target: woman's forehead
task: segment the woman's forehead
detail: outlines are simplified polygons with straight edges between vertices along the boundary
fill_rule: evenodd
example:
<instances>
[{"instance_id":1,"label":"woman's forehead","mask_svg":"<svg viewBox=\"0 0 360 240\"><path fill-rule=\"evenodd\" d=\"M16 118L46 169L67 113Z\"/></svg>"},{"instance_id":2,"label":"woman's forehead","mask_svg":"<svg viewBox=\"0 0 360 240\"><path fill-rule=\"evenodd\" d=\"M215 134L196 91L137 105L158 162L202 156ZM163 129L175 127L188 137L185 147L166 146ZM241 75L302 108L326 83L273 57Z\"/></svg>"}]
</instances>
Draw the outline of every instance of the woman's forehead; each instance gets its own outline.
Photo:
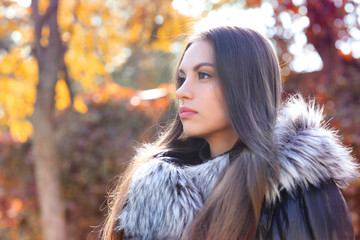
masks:
<instances>
[{"instance_id":1,"label":"woman's forehead","mask_svg":"<svg viewBox=\"0 0 360 240\"><path fill-rule=\"evenodd\" d=\"M198 64L203 62L214 63L214 52L212 44L208 41L204 40L193 42L190 46L185 52L179 68L180 69L191 67Z\"/></svg>"}]
</instances>

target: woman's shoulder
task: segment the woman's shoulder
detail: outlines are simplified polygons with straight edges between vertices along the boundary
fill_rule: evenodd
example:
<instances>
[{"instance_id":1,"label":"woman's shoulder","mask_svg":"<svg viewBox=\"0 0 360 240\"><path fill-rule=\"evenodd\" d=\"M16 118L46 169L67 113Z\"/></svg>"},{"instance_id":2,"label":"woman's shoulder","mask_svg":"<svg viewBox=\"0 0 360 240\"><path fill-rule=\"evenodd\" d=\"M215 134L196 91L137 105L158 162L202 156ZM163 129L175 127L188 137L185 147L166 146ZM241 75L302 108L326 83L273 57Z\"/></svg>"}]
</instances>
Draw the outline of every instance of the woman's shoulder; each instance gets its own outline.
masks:
<instances>
[{"instance_id":1,"label":"woman's shoulder","mask_svg":"<svg viewBox=\"0 0 360 240\"><path fill-rule=\"evenodd\" d=\"M281 191L281 198L274 203L263 207L262 213L258 230L258 239L267 239L267 235L275 239L354 239L354 233L353 225L348 208L342 194L336 184L331 179L316 186L310 185L306 188L297 187L295 192L291 194L285 190Z\"/></svg>"},{"instance_id":2,"label":"woman's shoulder","mask_svg":"<svg viewBox=\"0 0 360 240\"><path fill-rule=\"evenodd\" d=\"M340 138L334 130L329 128L324 119L321 108L316 106L314 102L306 103L299 95L287 101L281 108L275 129L275 137L278 147L278 175L276 179L270 179L267 185L267 190L259 228L260 235L269 234L274 239L353 239L353 227L348 208L340 190L358 178L358 165L352 156L350 149L342 144Z\"/></svg>"},{"instance_id":3,"label":"woman's shoulder","mask_svg":"<svg viewBox=\"0 0 360 240\"><path fill-rule=\"evenodd\" d=\"M340 188L344 188L359 177L357 161L352 157L350 149L342 144L340 138L334 130L328 127L328 123L324 121L324 116L321 108L317 106L314 102L306 103L300 96L296 96L285 102L281 108L275 129L275 137L278 147L278 160L279 172L278 179L273 180L278 184L268 184L268 189L266 195L267 202L274 202L280 195L280 191L284 189L289 193L294 192L298 187L305 189L311 185L317 186L321 183L331 180Z\"/></svg>"}]
</instances>

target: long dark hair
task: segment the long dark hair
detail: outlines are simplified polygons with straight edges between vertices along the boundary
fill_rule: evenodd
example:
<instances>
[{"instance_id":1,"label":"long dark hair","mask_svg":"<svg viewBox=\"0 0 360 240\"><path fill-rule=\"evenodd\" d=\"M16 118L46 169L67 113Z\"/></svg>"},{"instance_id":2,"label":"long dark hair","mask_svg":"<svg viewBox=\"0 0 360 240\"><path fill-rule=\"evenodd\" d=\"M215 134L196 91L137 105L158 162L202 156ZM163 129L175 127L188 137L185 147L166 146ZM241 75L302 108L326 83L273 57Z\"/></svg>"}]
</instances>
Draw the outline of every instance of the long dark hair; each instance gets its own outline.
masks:
<instances>
[{"instance_id":1,"label":"long dark hair","mask_svg":"<svg viewBox=\"0 0 360 240\"><path fill-rule=\"evenodd\" d=\"M273 186L269 179L277 179L277 150L273 140L273 133L278 107L280 103L281 85L281 80L279 64L274 49L268 40L254 30L237 27L217 27L201 33L190 40L184 51L183 55L193 42L205 39L213 44L215 56L215 62L220 81L219 86L223 92L231 125L239 137L243 150L231 156L229 165L225 169L219 178L211 194L183 236L184 239L251 239L255 237L267 186ZM162 133L157 141L151 144L152 152L146 151L147 147L135 156L126 172L121 179L119 184L110 197L109 212L103 231L103 239L122 239L121 233L114 233L115 219L121 210L125 201L124 196L128 190L129 182L137 167L160 152L169 150L179 152L188 153L198 151L206 140L200 139L195 139L184 135L181 121L178 114L166 131Z\"/></svg>"}]
</instances>

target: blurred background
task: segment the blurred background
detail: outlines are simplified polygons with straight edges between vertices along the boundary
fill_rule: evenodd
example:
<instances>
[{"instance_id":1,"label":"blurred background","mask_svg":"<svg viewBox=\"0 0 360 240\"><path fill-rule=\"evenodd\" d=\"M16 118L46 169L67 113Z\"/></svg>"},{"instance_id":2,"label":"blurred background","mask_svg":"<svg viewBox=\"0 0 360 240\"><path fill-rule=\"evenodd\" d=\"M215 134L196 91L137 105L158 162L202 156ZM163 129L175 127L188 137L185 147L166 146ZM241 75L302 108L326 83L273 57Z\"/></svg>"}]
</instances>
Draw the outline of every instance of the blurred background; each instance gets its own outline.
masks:
<instances>
[{"instance_id":1,"label":"blurred background","mask_svg":"<svg viewBox=\"0 0 360 240\"><path fill-rule=\"evenodd\" d=\"M284 98L289 94L299 92L306 96L315 97L317 102L324 106L330 126L338 129L344 143L352 147L354 156L360 158L360 0L197 0L1 0L0 5L0 239L71 239L97 239L98 232L96 228L104 219L107 193L125 166L124 162L134 154L134 146L143 141L152 141L154 133L174 115L174 86L170 83L187 35L218 25L229 24L254 28L271 39L276 49L281 65L285 91ZM360 239L360 182L354 182L344 193L354 223L357 239Z\"/></svg>"}]
</instances>

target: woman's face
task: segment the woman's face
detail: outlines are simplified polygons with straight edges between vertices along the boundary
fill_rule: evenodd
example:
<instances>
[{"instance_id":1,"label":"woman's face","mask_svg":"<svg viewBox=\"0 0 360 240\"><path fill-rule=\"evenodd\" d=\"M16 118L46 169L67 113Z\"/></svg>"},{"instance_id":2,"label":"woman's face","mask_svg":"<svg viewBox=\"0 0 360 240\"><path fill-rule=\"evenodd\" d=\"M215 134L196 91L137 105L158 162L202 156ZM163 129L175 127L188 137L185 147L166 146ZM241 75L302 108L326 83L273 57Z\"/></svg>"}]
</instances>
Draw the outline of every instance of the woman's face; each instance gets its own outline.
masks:
<instances>
[{"instance_id":1,"label":"woman's face","mask_svg":"<svg viewBox=\"0 0 360 240\"><path fill-rule=\"evenodd\" d=\"M205 40L201 40L193 43L186 51L178 70L178 80L180 86L176 92L176 95L179 100L179 112L185 134L190 137L200 137L205 138L208 142L215 138L226 138L230 134L232 137L235 133L230 124L227 113L226 106L222 92L218 83L220 80L215 65L214 51L211 43Z\"/></svg>"}]
</instances>

